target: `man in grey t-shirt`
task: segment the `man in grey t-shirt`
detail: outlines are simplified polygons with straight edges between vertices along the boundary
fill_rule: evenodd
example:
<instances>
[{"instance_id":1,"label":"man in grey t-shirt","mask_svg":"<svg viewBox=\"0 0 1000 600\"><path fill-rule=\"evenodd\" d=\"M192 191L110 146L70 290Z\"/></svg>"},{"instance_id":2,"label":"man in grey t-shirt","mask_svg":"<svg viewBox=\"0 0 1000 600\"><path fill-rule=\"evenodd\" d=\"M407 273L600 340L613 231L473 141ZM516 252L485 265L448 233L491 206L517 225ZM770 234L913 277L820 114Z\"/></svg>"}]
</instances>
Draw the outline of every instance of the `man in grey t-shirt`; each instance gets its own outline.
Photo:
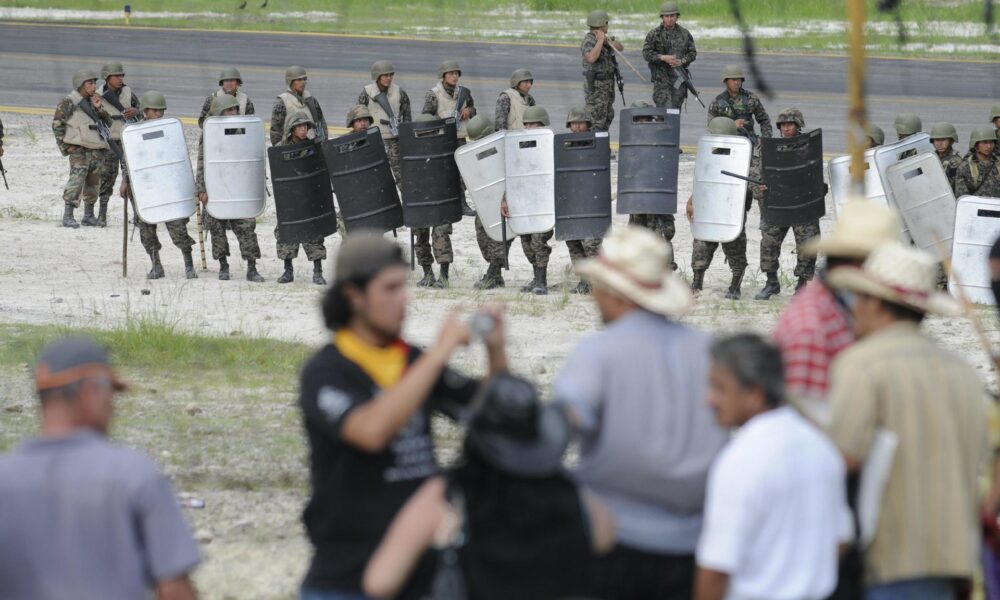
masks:
<instances>
[{"instance_id":1,"label":"man in grey t-shirt","mask_svg":"<svg viewBox=\"0 0 1000 600\"><path fill-rule=\"evenodd\" d=\"M112 417L115 392L126 388L112 370L105 352L88 338L69 338L52 343L43 352L36 368L36 383L41 402L42 425L39 437L25 442L0 459L0 598L43 600L73 598L143 599L154 591L160 600L190 600L197 596L188 574L200 563L200 555L169 482L152 461L140 453L111 443L105 437Z\"/></svg>"},{"instance_id":2,"label":"man in grey t-shirt","mask_svg":"<svg viewBox=\"0 0 1000 600\"><path fill-rule=\"evenodd\" d=\"M598 559L594 571L599 597L614 600L692 598L695 550L700 532L707 477L711 463L727 438L705 403L709 365L709 336L671 320L684 314L693 302L688 286L672 272L670 254L662 238L640 227L618 228L605 240L598 259L578 262L576 270L593 284L593 296L607 328L583 340L571 353L554 383L554 399L565 407L579 434L581 454L575 477L615 514L619 545L609 556Z\"/></svg>"}]
</instances>

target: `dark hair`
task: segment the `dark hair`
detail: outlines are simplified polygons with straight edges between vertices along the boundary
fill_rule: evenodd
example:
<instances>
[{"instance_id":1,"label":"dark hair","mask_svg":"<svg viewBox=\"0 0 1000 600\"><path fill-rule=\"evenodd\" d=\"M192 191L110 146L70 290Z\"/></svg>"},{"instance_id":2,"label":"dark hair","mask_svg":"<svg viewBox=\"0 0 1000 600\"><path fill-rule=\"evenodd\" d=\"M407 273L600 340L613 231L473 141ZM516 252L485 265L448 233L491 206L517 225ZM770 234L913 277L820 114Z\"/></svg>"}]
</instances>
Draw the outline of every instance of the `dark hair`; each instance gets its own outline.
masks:
<instances>
[{"instance_id":1,"label":"dark hair","mask_svg":"<svg viewBox=\"0 0 1000 600\"><path fill-rule=\"evenodd\" d=\"M880 300L885 310L889 312L896 320L909 321L919 324L925 319L925 313L916 310L908 307L883 300Z\"/></svg>"},{"instance_id":2,"label":"dark hair","mask_svg":"<svg viewBox=\"0 0 1000 600\"><path fill-rule=\"evenodd\" d=\"M784 404L785 389L784 382L784 368L782 356L778 348L757 335L744 333L716 340L711 346L710 353L713 360L728 369L744 389L759 388L763 391L766 404L773 409Z\"/></svg>"},{"instance_id":3,"label":"dark hair","mask_svg":"<svg viewBox=\"0 0 1000 600\"><path fill-rule=\"evenodd\" d=\"M332 331L348 326L353 317L353 312L350 301L346 295L346 287L353 286L363 292L377 273L366 276L335 282L330 286L322 300L322 312L326 328Z\"/></svg>"}]
</instances>

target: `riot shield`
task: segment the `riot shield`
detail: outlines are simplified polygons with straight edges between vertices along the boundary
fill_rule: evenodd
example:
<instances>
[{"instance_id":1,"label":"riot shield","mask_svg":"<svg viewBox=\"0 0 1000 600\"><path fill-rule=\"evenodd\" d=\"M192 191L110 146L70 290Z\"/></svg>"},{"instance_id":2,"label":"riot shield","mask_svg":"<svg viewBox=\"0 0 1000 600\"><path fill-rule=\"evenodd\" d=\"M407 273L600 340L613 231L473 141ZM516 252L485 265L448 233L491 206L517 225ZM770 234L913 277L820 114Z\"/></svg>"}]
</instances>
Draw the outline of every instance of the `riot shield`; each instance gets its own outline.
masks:
<instances>
[{"instance_id":1,"label":"riot shield","mask_svg":"<svg viewBox=\"0 0 1000 600\"><path fill-rule=\"evenodd\" d=\"M195 182L181 122L175 118L164 118L127 125L122 132L122 143L129 175L130 187L139 219L147 223L156 224L190 217L196 210Z\"/></svg>"},{"instance_id":2,"label":"riot shield","mask_svg":"<svg viewBox=\"0 0 1000 600\"><path fill-rule=\"evenodd\" d=\"M403 226L403 216L398 193L388 161L385 146L378 128L371 128L364 132L352 133L328 140L322 144L333 191L336 195L347 233L363 229L371 229L384 232Z\"/></svg>"},{"instance_id":3,"label":"riot shield","mask_svg":"<svg viewBox=\"0 0 1000 600\"><path fill-rule=\"evenodd\" d=\"M850 166L851 156L842 156L829 161L829 172L830 190L833 201L835 213L839 213L843 205L848 199L850 195L851 177ZM864 158L865 162L864 185L864 198L881 206L888 206L886 198L878 172L874 162L874 148L865 151Z\"/></svg>"},{"instance_id":4,"label":"riot shield","mask_svg":"<svg viewBox=\"0 0 1000 600\"><path fill-rule=\"evenodd\" d=\"M790 138L761 138L762 180L768 188L763 197L761 218L769 225L783 227L817 220L825 215L825 205L826 185L823 178L822 130L818 129Z\"/></svg>"},{"instance_id":5,"label":"riot shield","mask_svg":"<svg viewBox=\"0 0 1000 600\"><path fill-rule=\"evenodd\" d=\"M548 129L526 129L506 132L505 141L506 183L506 199L510 216L508 223L512 232L518 235L546 232L555 227L555 186L553 132Z\"/></svg>"},{"instance_id":6,"label":"riot shield","mask_svg":"<svg viewBox=\"0 0 1000 600\"><path fill-rule=\"evenodd\" d=\"M457 145L456 124L453 118L432 121L400 123L399 143L402 174L402 200L404 225L412 228L433 227L461 221L463 194L454 155Z\"/></svg>"},{"instance_id":7,"label":"riot shield","mask_svg":"<svg viewBox=\"0 0 1000 600\"><path fill-rule=\"evenodd\" d=\"M933 154L923 153L905 159L887 167L886 177L899 211L912 239L917 246L936 255L937 242L941 243L949 255L954 231L956 202L950 183L938 158Z\"/></svg>"},{"instance_id":8,"label":"riot shield","mask_svg":"<svg viewBox=\"0 0 1000 600\"><path fill-rule=\"evenodd\" d=\"M270 148L267 153L271 174L280 240L286 243L301 243L333 234L337 231L337 221L333 201L331 184L322 147L311 139L297 144Z\"/></svg>"},{"instance_id":9,"label":"riot shield","mask_svg":"<svg viewBox=\"0 0 1000 600\"><path fill-rule=\"evenodd\" d=\"M476 212L488 236L495 241L502 241L502 228L501 205L506 189L505 137L508 132L500 131L460 147L455 152L456 164L475 205Z\"/></svg>"},{"instance_id":10,"label":"riot shield","mask_svg":"<svg viewBox=\"0 0 1000 600\"><path fill-rule=\"evenodd\" d=\"M621 111L620 126L620 144L618 158L617 214L674 214L677 210L677 194L680 130L680 110L662 107L625 109Z\"/></svg>"},{"instance_id":11,"label":"riot shield","mask_svg":"<svg viewBox=\"0 0 1000 600\"><path fill-rule=\"evenodd\" d=\"M752 142L741 136L707 134L699 140L696 159L693 193L694 216L691 225L693 238L701 241L726 243L735 240L740 234L745 224L747 182L722 174L724 171L747 177L749 172L752 150Z\"/></svg>"},{"instance_id":12,"label":"riot shield","mask_svg":"<svg viewBox=\"0 0 1000 600\"><path fill-rule=\"evenodd\" d=\"M875 166L884 190L888 206L898 210L898 206L893 196L887 177L887 171L890 166L907 158L906 154L912 153L917 154L930 153L934 155L935 151L928 133L918 133L895 143L882 146L875 148L874 157ZM902 222L902 240L907 241L913 241L905 222Z\"/></svg>"},{"instance_id":13,"label":"riot shield","mask_svg":"<svg viewBox=\"0 0 1000 600\"><path fill-rule=\"evenodd\" d=\"M560 240L581 240L603 238L611 225L610 141L608 132L561 133L554 136L555 203L555 239Z\"/></svg>"},{"instance_id":14,"label":"riot shield","mask_svg":"<svg viewBox=\"0 0 1000 600\"><path fill-rule=\"evenodd\" d=\"M209 214L218 219L238 219L255 218L263 212L265 205L265 142L264 125L261 118L253 115L208 117L203 123L204 147L204 171L205 185L209 200L206 208Z\"/></svg>"},{"instance_id":15,"label":"riot shield","mask_svg":"<svg viewBox=\"0 0 1000 600\"><path fill-rule=\"evenodd\" d=\"M1000 234L1000 199L984 197L964 196L957 201L951 259L953 276L949 281L949 292L958 296L959 287L956 281L956 277L968 299L973 303L991 305L996 303L992 292L989 265L989 254L991 247Z\"/></svg>"}]
</instances>

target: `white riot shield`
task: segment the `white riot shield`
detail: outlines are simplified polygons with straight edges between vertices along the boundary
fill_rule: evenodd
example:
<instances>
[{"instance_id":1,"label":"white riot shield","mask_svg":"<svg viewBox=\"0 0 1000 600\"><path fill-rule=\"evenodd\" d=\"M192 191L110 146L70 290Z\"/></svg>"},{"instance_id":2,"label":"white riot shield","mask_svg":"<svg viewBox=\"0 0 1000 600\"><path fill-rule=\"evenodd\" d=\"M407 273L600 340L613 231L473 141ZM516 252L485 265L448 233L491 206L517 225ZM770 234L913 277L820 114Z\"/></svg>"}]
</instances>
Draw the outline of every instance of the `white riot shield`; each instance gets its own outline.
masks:
<instances>
[{"instance_id":1,"label":"white riot shield","mask_svg":"<svg viewBox=\"0 0 1000 600\"><path fill-rule=\"evenodd\" d=\"M962 196L957 203L951 261L954 274L949 281L949 291L957 296L959 287L956 283L956 275L967 298L973 303L991 305L996 303L992 292L989 265L989 252L994 242L1000 235L1000 199L984 197Z\"/></svg>"},{"instance_id":2,"label":"white riot shield","mask_svg":"<svg viewBox=\"0 0 1000 600\"><path fill-rule=\"evenodd\" d=\"M700 139L697 148L693 194L694 216L691 227L694 239L711 242L730 242L738 237L743 228L746 202L747 185L745 181L722 174L723 170L745 177L749 174L752 146L749 140L740 136L707 134Z\"/></svg>"},{"instance_id":3,"label":"white riot shield","mask_svg":"<svg viewBox=\"0 0 1000 600\"><path fill-rule=\"evenodd\" d=\"M917 246L938 256L936 247L939 242L950 256L951 241L953 237L956 202L950 183L937 156L933 154L917 154L888 167L886 174L893 198L912 239Z\"/></svg>"},{"instance_id":4,"label":"white riot shield","mask_svg":"<svg viewBox=\"0 0 1000 600\"><path fill-rule=\"evenodd\" d=\"M208 117L204 123L204 174L206 191L209 198L207 210L210 215L218 219L240 219L255 218L263 212L265 205L265 167L266 161L263 119L252 115Z\"/></svg>"},{"instance_id":5,"label":"white riot shield","mask_svg":"<svg viewBox=\"0 0 1000 600\"><path fill-rule=\"evenodd\" d=\"M548 129L510 130L505 137L506 185L506 196L509 215L508 224L512 232L518 235L546 232L555 227L555 180L554 157L554 133Z\"/></svg>"},{"instance_id":6,"label":"white riot shield","mask_svg":"<svg viewBox=\"0 0 1000 600\"><path fill-rule=\"evenodd\" d=\"M196 210L195 181L181 123L177 118L164 118L127 125L122 132L122 144L128 169L130 186L139 218L146 223L156 224L190 217Z\"/></svg>"},{"instance_id":7,"label":"white riot shield","mask_svg":"<svg viewBox=\"0 0 1000 600\"><path fill-rule=\"evenodd\" d=\"M500 131L475 141L466 144L458 148L455 153L456 164L475 205L478 216L488 236L495 241L502 241L502 228L500 207L506 190L505 131ZM513 233L508 231L508 238L513 237Z\"/></svg>"},{"instance_id":8,"label":"white riot shield","mask_svg":"<svg viewBox=\"0 0 1000 600\"><path fill-rule=\"evenodd\" d=\"M842 156L829 161L829 172L830 190L834 205L835 214L839 214L843 204L847 202L850 194L851 178L850 166L851 156ZM864 198L881 206L888 206L883 186L874 162L875 148L865 150L864 159L865 168L864 179Z\"/></svg>"},{"instance_id":9,"label":"white riot shield","mask_svg":"<svg viewBox=\"0 0 1000 600\"><path fill-rule=\"evenodd\" d=\"M931 143L929 134L919 133L908 137L895 143L882 146L875 148L873 159L886 197L887 205L892 209L900 210L892 194L887 177L887 171L890 166L905 159L904 154L915 150L916 154L929 153L934 154L935 150ZM905 221L901 220L903 226L901 237L903 241L912 241L912 238L906 226Z\"/></svg>"}]
</instances>

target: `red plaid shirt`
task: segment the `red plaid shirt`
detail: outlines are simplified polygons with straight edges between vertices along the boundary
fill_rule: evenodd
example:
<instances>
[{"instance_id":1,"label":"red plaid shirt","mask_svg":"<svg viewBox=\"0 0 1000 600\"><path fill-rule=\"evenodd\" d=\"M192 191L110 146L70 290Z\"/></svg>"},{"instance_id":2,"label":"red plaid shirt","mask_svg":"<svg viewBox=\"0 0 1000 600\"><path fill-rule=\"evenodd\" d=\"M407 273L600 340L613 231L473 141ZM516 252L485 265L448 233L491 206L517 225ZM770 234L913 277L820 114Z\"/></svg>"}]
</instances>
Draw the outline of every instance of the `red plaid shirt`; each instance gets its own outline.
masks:
<instances>
[{"instance_id":1,"label":"red plaid shirt","mask_svg":"<svg viewBox=\"0 0 1000 600\"><path fill-rule=\"evenodd\" d=\"M825 400L828 394L830 367L835 357L856 340L846 312L823 282L817 279L811 282L794 298L780 315L773 334L773 340L780 349L784 358L786 388L789 393L797 396Z\"/></svg>"}]
</instances>

